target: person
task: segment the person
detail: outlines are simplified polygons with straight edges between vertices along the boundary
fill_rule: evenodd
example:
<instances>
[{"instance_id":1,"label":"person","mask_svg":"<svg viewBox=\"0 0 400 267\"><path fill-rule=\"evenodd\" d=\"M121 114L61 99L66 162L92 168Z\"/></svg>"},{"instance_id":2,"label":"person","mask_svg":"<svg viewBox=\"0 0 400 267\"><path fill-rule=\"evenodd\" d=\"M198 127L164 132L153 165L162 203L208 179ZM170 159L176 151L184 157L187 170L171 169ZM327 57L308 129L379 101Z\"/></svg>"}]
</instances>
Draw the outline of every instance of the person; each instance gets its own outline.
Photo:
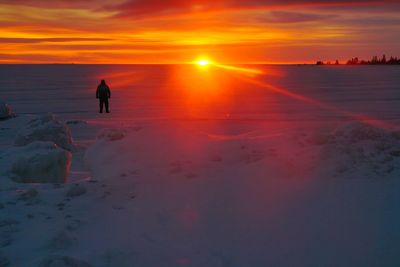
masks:
<instances>
[{"instance_id":1,"label":"person","mask_svg":"<svg viewBox=\"0 0 400 267\"><path fill-rule=\"evenodd\" d=\"M105 106L106 112L109 113L109 104L108 99L111 98L111 93L109 88L105 81L106 80L101 80L101 83L98 85L96 93L96 98L99 99L100 113L104 112L103 111L103 106Z\"/></svg>"}]
</instances>

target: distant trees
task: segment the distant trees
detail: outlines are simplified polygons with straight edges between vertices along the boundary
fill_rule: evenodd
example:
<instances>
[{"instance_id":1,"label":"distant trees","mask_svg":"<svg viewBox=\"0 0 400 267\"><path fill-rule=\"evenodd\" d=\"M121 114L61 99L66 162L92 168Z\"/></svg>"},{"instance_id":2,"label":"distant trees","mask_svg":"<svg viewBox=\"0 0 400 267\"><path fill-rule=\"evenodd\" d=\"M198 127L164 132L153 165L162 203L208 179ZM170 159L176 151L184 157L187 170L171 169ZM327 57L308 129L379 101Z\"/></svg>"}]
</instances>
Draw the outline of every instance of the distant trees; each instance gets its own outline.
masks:
<instances>
[{"instance_id":1,"label":"distant trees","mask_svg":"<svg viewBox=\"0 0 400 267\"><path fill-rule=\"evenodd\" d=\"M376 56L372 56L371 60L361 60L357 57L351 59L346 62L347 65L400 65L400 59L396 57L391 56L388 60L386 56L387 55L383 55L381 59ZM327 61L325 64L323 61L318 61L317 60L316 65L331 65L331 61ZM334 65L338 65L340 64L338 60L336 60Z\"/></svg>"},{"instance_id":2,"label":"distant trees","mask_svg":"<svg viewBox=\"0 0 400 267\"><path fill-rule=\"evenodd\" d=\"M331 61L327 61L326 63L322 61L318 61L317 60L316 65L333 65ZM340 65L339 61L337 59L334 64L335 65Z\"/></svg>"},{"instance_id":3,"label":"distant trees","mask_svg":"<svg viewBox=\"0 0 400 267\"><path fill-rule=\"evenodd\" d=\"M378 58L377 56L373 56L371 60L366 61L364 60L360 60L356 57L349 60L348 60L346 64L349 65L400 65L400 59L399 59L396 57L391 56L389 60L387 60L386 55L383 55L382 58Z\"/></svg>"}]
</instances>

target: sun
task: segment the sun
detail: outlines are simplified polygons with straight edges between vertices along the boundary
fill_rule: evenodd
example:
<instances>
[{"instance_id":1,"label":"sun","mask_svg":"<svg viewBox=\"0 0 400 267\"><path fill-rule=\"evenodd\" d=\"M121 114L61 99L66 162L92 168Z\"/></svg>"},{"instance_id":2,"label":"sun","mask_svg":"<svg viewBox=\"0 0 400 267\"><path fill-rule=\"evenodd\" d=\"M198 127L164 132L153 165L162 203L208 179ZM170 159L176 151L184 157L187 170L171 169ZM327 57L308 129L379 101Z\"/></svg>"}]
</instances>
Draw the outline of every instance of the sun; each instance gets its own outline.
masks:
<instances>
[{"instance_id":1,"label":"sun","mask_svg":"<svg viewBox=\"0 0 400 267\"><path fill-rule=\"evenodd\" d=\"M195 63L201 66L206 66L210 64L211 63L207 60L205 59L201 59L199 60Z\"/></svg>"}]
</instances>

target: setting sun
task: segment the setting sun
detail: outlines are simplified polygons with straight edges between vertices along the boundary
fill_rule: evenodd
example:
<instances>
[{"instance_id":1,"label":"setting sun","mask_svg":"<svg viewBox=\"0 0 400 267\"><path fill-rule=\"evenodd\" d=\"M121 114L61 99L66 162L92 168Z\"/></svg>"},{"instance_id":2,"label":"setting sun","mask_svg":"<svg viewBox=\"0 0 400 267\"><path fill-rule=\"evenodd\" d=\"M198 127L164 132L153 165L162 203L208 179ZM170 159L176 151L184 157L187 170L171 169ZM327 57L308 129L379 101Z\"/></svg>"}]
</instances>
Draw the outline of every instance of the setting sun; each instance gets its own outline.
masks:
<instances>
[{"instance_id":1,"label":"setting sun","mask_svg":"<svg viewBox=\"0 0 400 267\"><path fill-rule=\"evenodd\" d=\"M202 59L198 61L195 63L201 66L206 66L210 64L210 61L209 61L205 59Z\"/></svg>"}]
</instances>

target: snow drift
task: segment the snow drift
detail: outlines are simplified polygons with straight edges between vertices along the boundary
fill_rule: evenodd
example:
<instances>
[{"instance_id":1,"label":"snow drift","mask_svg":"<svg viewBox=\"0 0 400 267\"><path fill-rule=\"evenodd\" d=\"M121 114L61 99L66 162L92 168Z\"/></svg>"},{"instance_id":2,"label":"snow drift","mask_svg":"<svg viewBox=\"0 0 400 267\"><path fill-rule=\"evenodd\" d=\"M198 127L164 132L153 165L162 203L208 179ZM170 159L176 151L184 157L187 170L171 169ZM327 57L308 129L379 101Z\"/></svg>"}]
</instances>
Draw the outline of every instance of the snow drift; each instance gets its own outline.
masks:
<instances>
[{"instance_id":1,"label":"snow drift","mask_svg":"<svg viewBox=\"0 0 400 267\"><path fill-rule=\"evenodd\" d=\"M59 147L55 144L51 142L46 142L36 141L26 146L20 147L14 147L7 150L7 151L0 155L0 159L6 159L8 164L5 167L5 172L8 173L11 179L17 182L26 183L63 183L66 181L69 171L72 157L71 153Z\"/></svg>"},{"instance_id":2,"label":"snow drift","mask_svg":"<svg viewBox=\"0 0 400 267\"><path fill-rule=\"evenodd\" d=\"M391 173L396 170L397 166L400 166L400 132L380 128L370 125L358 122L353 122L339 127L329 134L320 134L315 136L309 141L314 144L323 146L322 150L327 160L333 161L332 165L335 169L336 173L343 174L347 173L351 174L356 172L360 177L383 177Z\"/></svg>"},{"instance_id":3,"label":"snow drift","mask_svg":"<svg viewBox=\"0 0 400 267\"><path fill-rule=\"evenodd\" d=\"M53 114L48 114L33 119L22 129L18 133L13 143L17 146L23 146L31 143L35 141L49 141L53 142L60 147L70 151L74 150L74 146L70 130L67 125L56 119Z\"/></svg>"}]
</instances>

